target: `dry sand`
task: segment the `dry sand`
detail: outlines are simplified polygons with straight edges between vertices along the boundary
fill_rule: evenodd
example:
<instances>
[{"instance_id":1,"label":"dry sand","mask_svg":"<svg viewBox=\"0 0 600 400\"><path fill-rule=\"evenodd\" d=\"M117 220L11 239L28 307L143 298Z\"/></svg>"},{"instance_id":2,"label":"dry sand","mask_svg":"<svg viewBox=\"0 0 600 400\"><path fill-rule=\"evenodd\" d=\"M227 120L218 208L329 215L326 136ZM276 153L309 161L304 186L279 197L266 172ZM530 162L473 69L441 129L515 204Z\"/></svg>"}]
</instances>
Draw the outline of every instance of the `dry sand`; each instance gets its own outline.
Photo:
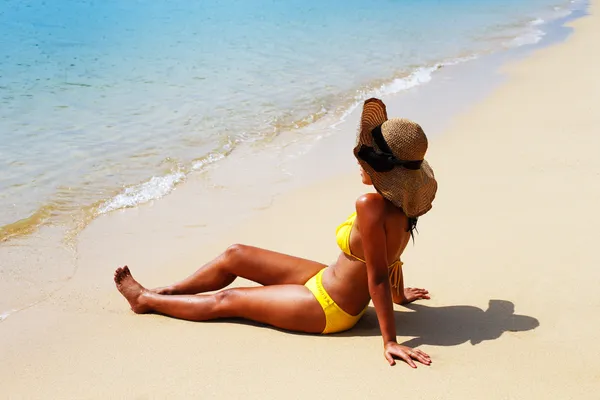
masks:
<instances>
[{"instance_id":1,"label":"dry sand","mask_svg":"<svg viewBox=\"0 0 600 400\"><path fill-rule=\"evenodd\" d=\"M597 399L600 392L600 346L595 338L600 330L600 256L597 248L600 195L600 73L600 0L592 1L591 15L570 24L576 29L566 42L537 51L533 56L505 67L507 83L452 122L450 130L430 142L429 158L441 186L432 211L420 220L415 246L409 245L404 258L406 284L429 288L433 298L408 307L395 307L399 341L418 345L432 356L434 365L413 370L402 364L390 368L382 355L381 340L373 308L351 332L328 336L297 335L251 324L229 322L193 323L156 316L136 316L129 310L111 282L113 268L126 261L141 282L152 287L182 278L232 242L245 242L330 263L337 256L333 230L352 210L354 200L362 191L357 172L279 197L275 202L239 224L210 232L200 230L207 205L195 204L193 185L155 205L116 213L93 222L79 237L77 273L51 298L0 322L1 398L357 398L456 399ZM174 209L199 206L194 212L176 213ZM388 103L389 115L399 115L392 101ZM210 214L226 211L215 204Z\"/></svg>"}]
</instances>

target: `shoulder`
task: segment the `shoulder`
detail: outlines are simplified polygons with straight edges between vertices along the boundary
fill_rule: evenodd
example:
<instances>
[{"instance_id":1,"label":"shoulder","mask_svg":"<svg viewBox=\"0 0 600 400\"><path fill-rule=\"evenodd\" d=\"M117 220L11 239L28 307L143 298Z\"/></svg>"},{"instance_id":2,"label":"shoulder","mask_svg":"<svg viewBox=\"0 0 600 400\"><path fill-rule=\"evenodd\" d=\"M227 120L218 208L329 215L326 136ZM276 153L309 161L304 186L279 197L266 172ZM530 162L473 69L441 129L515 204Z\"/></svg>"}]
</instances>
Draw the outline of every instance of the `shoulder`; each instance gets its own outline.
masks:
<instances>
[{"instance_id":1,"label":"shoulder","mask_svg":"<svg viewBox=\"0 0 600 400\"><path fill-rule=\"evenodd\" d=\"M377 221L381 221L385 217L386 211L386 201L384 197L378 193L368 193L360 196L356 201L356 209L358 218L364 220Z\"/></svg>"}]
</instances>

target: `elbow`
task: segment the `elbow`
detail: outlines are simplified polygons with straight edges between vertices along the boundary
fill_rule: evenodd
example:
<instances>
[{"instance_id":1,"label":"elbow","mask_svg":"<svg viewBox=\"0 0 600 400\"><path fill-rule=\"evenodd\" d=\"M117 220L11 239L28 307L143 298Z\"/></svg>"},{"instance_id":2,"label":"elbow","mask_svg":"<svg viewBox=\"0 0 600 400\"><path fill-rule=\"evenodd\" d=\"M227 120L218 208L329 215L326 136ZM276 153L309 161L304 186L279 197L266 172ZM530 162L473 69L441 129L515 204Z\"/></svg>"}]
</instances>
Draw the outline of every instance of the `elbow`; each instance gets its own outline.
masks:
<instances>
[{"instance_id":1,"label":"elbow","mask_svg":"<svg viewBox=\"0 0 600 400\"><path fill-rule=\"evenodd\" d=\"M369 290L371 293L371 297L381 291L389 291L389 286L388 277L384 275L373 276L369 281Z\"/></svg>"},{"instance_id":2,"label":"elbow","mask_svg":"<svg viewBox=\"0 0 600 400\"><path fill-rule=\"evenodd\" d=\"M381 269L374 271L371 272L373 273L368 274L368 278L369 284L375 286L379 286L383 284L387 284L389 283L389 279L387 271L387 269L381 268Z\"/></svg>"}]
</instances>

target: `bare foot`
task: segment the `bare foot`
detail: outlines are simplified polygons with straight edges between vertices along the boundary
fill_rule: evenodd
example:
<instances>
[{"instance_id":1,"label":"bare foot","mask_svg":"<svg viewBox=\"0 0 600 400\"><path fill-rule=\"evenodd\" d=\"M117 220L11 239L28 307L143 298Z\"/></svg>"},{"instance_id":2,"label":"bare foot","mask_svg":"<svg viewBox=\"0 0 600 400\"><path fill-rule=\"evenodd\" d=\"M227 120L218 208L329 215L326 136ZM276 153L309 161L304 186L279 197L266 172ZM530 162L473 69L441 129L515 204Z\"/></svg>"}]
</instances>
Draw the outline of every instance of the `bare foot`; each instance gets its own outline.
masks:
<instances>
[{"instance_id":1,"label":"bare foot","mask_svg":"<svg viewBox=\"0 0 600 400\"><path fill-rule=\"evenodd\" d=\"M119 268L115 271L114 278L117 288L130 304L131 308L137 314L146 313L150 311L149 307L143 304L143 295L148 291L133 278L128 267L124 266L125 267Z\"/></svg>"}]
</instances>

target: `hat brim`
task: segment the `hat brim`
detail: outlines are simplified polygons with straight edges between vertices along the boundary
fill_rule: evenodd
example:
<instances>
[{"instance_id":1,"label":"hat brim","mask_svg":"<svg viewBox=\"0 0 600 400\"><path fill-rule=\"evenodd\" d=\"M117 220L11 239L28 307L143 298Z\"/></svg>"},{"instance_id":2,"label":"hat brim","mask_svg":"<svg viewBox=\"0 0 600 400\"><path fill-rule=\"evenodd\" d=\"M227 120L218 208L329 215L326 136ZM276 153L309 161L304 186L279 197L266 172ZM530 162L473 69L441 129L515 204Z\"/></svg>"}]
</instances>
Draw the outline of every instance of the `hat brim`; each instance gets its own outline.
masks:
<instances>
[{"instance_id":1,"label":"hat brim","mask_svg":"<svg viewBox=\"0 0 600 400\"><path fill-rule=\"evenodd\" d=\"M427 161L423 160L421 168L417 170L411 170L399 166L388 172L377 172L365 161L358 157L358 153L362 145L375 146L371 131L376 127L387 120L387 113L385 104L380 99L367 99L363 106L356 147L354 149L354 154L362 168L368 173L375 188L382 196L404 211L408 217L419 217L430 210L437 191L437 183L432 169Z\"/></svg>"},{"instance_id":2,"label":"hat brim","mask_svg":"<svg viewBox=\"0 0 600 400\"><path fill-rule=\"evenodd\" d=\"M371 132L374 128L384 123L388 118L385 104L380 100L375 98L371 98L364 101L361 117L358 135L358 140L357 147L360 147L361 143L371 147L373 146L373 138Z\"/></svg>"}]
</instances>

